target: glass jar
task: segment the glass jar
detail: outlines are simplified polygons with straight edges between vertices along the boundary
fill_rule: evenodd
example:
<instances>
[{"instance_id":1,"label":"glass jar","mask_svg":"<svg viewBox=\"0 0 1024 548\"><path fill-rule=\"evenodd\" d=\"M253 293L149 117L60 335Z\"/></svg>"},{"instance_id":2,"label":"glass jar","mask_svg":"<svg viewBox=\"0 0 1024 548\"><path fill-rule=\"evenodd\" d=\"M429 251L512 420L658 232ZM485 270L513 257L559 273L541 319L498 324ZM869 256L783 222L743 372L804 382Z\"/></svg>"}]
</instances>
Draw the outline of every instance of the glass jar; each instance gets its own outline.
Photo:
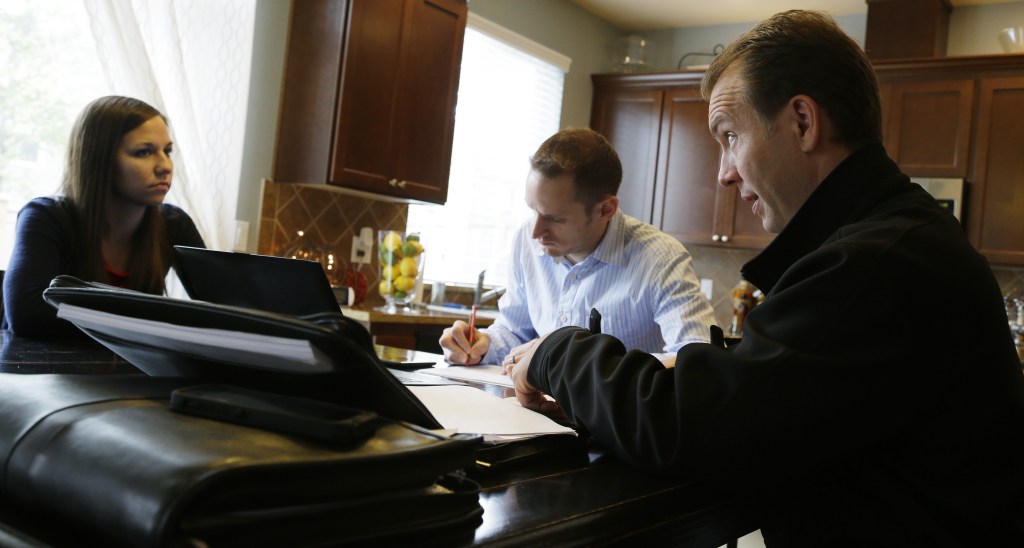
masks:
<instances>
[{"instance_id":1,"label":"glass jar","mask_svg":"<svg viewBox=\"0 0 1024 548\"><path fill-rule=\"evenodd\" d=\"M399 306L409 311L409 305L415 300L423 279L423 268L425 260L424 249L418 234L408 234L392 230L380 230L378 236L379 282L378 287L379 293L386 300L388 313L396 313Z\"/></svg>"}]
</instances>

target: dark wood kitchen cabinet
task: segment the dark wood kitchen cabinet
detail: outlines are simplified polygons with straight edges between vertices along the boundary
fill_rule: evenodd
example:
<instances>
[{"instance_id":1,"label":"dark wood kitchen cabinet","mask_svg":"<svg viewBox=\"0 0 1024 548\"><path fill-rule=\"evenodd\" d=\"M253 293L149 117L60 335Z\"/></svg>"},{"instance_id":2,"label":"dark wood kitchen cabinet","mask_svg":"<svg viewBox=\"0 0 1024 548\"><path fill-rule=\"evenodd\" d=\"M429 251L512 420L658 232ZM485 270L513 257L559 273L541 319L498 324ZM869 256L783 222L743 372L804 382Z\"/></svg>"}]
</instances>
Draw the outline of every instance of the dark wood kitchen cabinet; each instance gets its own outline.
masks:
<instances>
[{"instance_id":1,"label":"dark wood kitchen cabinet","mask_svg":"<svg viewBox=\"0 0 1024 548\"><path fill-rule=\"evenodd\" d=\"M397 198L439 203L446 201L454 126L454 115L467 13L466 0L305 0L293 2L291 16L273 172L274 182L320 183Z\"/></svg>"},{"instance_id":2,"label":"dark wood kitchen cabinet","mask_svg":"<svg viewBox=\"0 0 1024 548\"><path fill-rule=\"evenodd\" d=\"M975 81L967 78L914 81L904 81L896 74L887 74L882 84L884 144L887 151L909 176L946 177L962 178L967 176Z\"/></svg>"},{"instance_id":3,"label":"dark wood kitchen cabinet","mask_svg":"<svg viewBox=\"0 0 1024 548\"><path fill-rule=\"evenodd\" d=\"M708 107L699 94L701 72L622 74L598 74L591 76L594 87L591 127L606 136L618 152L623 165L623 181L619 191L620 207L625 213L650 223L685 243L742 248L762 248L773 237L763 229L760 218L753 214L748 204L740 200L735 187L725 188L717 183L720 149L709 133L707 122Z\"/></svg>"},{"instance_id":4,"label":"dark wood kitchen cabinet","mask_svg":"<svg viewBox=\"0 0 1024 548\"><path fill-rule=\"evenodd\" d=\"M994 78L981 78L979 84L979 107L974 142L974 168L969 179L970 187L968 234L972 242L993 264L1024 265L1024 115L1024 75L1016 77Z\"/></svg>"},{"instance_id":5,"label":"dark wood kitchen cabinet","mask_svg":"<svg viewBox=\"0 0 1024 548\"><path fill-rule=\"evenodd\" d=\"M1024 107L1024 55L992 55L874 62L881 86L886 126L885 144L888 152L909 175L923 177L962 177L966 180L964 225L970 242L994 265L1024 266L1024 124L1020 113Z\"/></svg>"}]
</instances>

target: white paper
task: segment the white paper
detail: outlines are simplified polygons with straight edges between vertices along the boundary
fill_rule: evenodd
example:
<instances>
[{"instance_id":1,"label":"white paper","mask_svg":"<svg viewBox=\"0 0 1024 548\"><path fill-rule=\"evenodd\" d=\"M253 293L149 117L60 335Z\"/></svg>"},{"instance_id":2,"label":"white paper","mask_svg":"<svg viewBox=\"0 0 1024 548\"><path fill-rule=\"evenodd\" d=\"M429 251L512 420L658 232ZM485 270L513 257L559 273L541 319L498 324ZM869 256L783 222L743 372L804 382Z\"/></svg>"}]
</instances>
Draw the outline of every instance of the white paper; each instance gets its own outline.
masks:
<instances>
[{"instance_id":1,"label":"white paper","mask_svg":"<svg viewBox=\"0 0 1024 548\"><path fill-rule=\"evenodd\" d=\"M530 410L470 386L409 386L410 391L421 401L444 428L456 430L461 433L468 433L502 437L553 434L565 434L576 435L575 431L570 428L560 425L544 415Z\"/></svg>"},{"instance_id":2,"label":"white paper","mask_svg":"<svg viewBox=\"0 0 1024 548\"><path fill-rule=\"evenodd\" d=\"M306 373L317 373L331 370L333 366L327 357L307 340L279 337L219 329L184 326L170 323L123 316L62 303L58 307L57 316L70 321L83 328L124 340L133 341L143 335L153 341L153 345L184 354L230 363L235 363L264 368Z\"/></svg>"}]
</instances>

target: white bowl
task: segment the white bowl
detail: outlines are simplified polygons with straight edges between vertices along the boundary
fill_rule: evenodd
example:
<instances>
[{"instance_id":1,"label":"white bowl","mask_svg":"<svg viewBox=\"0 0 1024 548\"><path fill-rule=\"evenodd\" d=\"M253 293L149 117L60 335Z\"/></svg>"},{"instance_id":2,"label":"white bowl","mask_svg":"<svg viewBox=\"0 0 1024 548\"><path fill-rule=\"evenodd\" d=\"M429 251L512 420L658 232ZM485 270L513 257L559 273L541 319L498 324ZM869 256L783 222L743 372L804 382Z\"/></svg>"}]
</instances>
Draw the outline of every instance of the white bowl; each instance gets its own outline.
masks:
<instances>
[{"instance_id":1,"label":"white bowl","mask_svg":"<svg viewBox=\"0 0 1024 548\"><path fill-rule=\"evenodd\" d=\"M1000 33L999 40L1005 53L1024 53L1024 27L1016 27L1004 28Z\"/></svg>"}]
</instances>

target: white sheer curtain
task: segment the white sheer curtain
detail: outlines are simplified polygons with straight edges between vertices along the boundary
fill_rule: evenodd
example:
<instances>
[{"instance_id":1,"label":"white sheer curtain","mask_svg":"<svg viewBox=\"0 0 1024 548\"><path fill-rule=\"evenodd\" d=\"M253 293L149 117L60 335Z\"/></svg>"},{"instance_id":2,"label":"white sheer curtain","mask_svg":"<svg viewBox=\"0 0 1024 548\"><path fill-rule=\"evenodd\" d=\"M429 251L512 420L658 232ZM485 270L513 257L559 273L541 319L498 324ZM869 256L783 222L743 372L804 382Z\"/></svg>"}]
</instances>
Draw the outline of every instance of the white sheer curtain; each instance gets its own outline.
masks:
<instances>
[{"instance_id":1,"label":"white sheer curtain","mask_svg":"<svg viewBox=\"0 0 1024 548\"><path fill-rule=\"evenodd\" d=\"M231 249L233 241L250 73L256 2L248 0L84 0L106 79L114 94L136 97L153 105L168 117L175 146L174 184L167 200L183 207L194 219L209 248Z\"/></svg>"}]
</instances>

